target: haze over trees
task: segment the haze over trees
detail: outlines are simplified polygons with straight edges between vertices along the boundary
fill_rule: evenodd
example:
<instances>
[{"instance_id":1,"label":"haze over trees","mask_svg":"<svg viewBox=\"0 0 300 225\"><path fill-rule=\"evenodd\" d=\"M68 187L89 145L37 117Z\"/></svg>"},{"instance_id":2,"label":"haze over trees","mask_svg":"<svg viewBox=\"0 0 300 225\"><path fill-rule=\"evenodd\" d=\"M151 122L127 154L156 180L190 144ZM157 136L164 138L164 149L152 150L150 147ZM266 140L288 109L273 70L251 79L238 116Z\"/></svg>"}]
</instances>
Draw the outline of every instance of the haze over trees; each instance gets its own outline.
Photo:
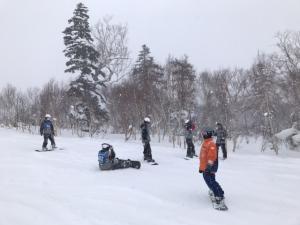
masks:
<instances>
[{"instance_id":1,"label":"haze over trees","mask_svg":"<svg viewBox=\"0 0 300 225\"><path fill-rule=\"evenodd\" d=\"M250 68L223 68L210 71L196 71L187 55L179 56L168 55L165 62L159 62L151 55L151 47L145 44L141 46L141 50L133 56L129 54L127 43L127 26L123 24L114 24L112 18L106 17L102 19L95 25L89 25L88 8L80 2L76 7L62 35L65 46L63 53L66 58L65 76L72 76L72 82L63 84L52 79L42 87L31 87L24 92L9 84L0 91L0 123L4 126L8 126L31 131L38 126L45 113L49 113L55 118L57 130L62 129L71 129L80 136L85 134L94 135L101 132L127 133L138 134L140 123L146 115L152 119L152 133L157 135L161 139L166 137L174 143L182 134L183 122L187 119L193 119L197 125L198 132L204 126L215 126L215 122L220 122L228 129L230 137L234 139L240 136L263 136L266 143L272 143L272 148L278 153L277 145L274 134L291 127L300 130L300 31L287 31L276 33L277 51L271 54L258 53Z\"/></svg>"}]
</instances>

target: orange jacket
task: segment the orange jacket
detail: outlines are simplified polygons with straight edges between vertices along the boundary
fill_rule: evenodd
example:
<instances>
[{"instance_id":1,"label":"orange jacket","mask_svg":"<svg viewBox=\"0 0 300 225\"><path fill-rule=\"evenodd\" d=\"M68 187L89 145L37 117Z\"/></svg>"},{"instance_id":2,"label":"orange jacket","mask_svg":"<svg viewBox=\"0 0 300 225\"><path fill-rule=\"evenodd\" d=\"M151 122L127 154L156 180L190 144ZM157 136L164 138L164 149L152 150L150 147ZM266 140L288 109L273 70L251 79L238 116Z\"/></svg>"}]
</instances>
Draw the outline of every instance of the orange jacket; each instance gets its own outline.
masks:
<instances>
[{"instance_id":1,"label":"orange jacket","mask_svg":"<svg viewBox=\"0 0 300 225\"><path fill-rule=\"evenodd\" d=\"M204 141L201 147L199 158L200 162L199 170L204 171L206 170L208 164L212 165L214 167L214 171L212 172L216 172L217 170L218 165L217 158L218 157L217 152L217 148L212 138L208 138L210 139L204 139Z\"/></svg>"}]
</instances>

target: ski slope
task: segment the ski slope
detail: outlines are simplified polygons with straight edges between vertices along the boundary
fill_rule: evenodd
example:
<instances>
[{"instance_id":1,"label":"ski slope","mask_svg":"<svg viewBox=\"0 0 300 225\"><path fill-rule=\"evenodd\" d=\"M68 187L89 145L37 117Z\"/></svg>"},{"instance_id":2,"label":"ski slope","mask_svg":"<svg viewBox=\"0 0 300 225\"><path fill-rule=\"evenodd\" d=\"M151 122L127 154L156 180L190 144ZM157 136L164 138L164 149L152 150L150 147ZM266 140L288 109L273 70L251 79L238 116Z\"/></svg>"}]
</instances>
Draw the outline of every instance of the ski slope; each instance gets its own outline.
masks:
<instances>
[{"instance_id":1,"label":"ski slope","mask_svg":"<svg viewBox=\"0 0 300 225\"><path fill-rule=\"evenodd\" d=\"M300 225L300 154L295 153L292 158L287 155L278 157L271 153L259 153L258 143L240 145L236 153L229 152L228 160L220 162L217 179L225 191L226 202L229 208L227 212L213 210L207 194L208 191L201 174L198 173L198 159L184 160L185 151L181 149L174 149L168 144L152 143L153 156L160 165L152 166L143 162L140 170L132 169L109 171L98 171L97 153L102 142L108 142L112 144L119 158L142 160L142 144L138 141L124 142L123 138L113 137L102 139L81 138L64 136L56 138L57 145L66 149L49 152L36 153L33 149L40 148L42 141L42 136L22 133L0 128L0 213L0 225L157 225L255 225ZM200 146L196 145L197 153Z\"/></svg>"}]
</instances>

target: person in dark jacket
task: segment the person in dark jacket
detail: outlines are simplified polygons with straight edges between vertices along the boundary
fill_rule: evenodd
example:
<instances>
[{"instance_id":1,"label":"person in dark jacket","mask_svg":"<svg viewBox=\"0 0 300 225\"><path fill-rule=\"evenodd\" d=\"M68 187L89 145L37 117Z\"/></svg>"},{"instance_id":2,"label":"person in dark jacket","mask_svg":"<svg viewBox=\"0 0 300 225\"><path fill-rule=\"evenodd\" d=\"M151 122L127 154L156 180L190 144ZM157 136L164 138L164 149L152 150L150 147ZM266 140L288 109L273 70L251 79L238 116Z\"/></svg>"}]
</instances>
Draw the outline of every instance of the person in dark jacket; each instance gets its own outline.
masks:
<instances>
[{"instance_id":1,"label":"person in dark jacket","mask_svg":"<svg viewBox=\"0 0 300 225\"><path fill-rule=\"evenodd\" d=\"M186 157L193 158L193 156L198 156L195 153L195 147L193 141L193 132L195 128L195 127L191 120L186 120L185 123L185 136L187 147L187 152Z\"/></svg>"},{"instance_id":2,"label":"person in dark jacket","mask_svg":"<svg viewBox=\"0 0 300 225\"><path fill-rule=\"evenodd\" d=\"M217 127L214 133L214 137L215 135L217 138L216 143L218 151L220 146L221 147L223 155L223 157L224 161L227 157L226 140L227 136L227 132L226 130L221 123L218 122L216 123Z\"/></svg>"},{"instance_id":3,"label":"person in dark jacket","mask_svg":"<svg viewBox=\"0 0 300 225\"><path fill-rule=\"evenodd\" d=\"M54 128L51 119L51 115L46 113L45 118L42 122L40 128L40 135L44 137L43 145L42 146L42 150L47 150L48 139L50 140L52 148L53 150L56 147L54 139Z\"/></svg>"},{"instance_id":4,"label":"person in dark jacket","mask_svg":"<svg viewBox=\"0 0 300 225\"><path fill-rule=\"evenodd\" d=\"M144 150L143 152L144 156L144 160L150 162L154 162L152 155L150 143L151 140L150 135L150 118L145 116L144 121L141 125L141 132L142 142L144 146Z\"/></svg>"},{"instance_id":5,"label":"person in dark jacket","mask_svg":"<svg viewBox=\"0 0 300 225\"><path fill-rule=\"evenodd\" d=\"M105 143L102 144L102 148L98 153L98 158L99 166L100 170L111 170L128 168L132 167L133 168L139 169L141 165L139 161L133 161L129 159L127 160L120 159L115 157L116 155L115 153L112 145Z\"/></svg>"}]
</instances>

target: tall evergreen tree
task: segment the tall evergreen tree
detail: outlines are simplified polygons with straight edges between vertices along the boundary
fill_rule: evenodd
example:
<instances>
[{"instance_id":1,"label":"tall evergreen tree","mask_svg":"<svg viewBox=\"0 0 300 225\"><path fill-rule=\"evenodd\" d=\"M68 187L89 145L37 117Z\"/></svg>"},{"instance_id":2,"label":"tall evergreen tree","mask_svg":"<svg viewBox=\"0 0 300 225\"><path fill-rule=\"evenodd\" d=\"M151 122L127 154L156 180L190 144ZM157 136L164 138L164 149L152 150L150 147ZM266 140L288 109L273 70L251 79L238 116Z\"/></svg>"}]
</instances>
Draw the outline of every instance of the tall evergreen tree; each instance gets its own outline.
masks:
<instances>
[{"instance_id":1,"label":"tall evergreen tree","mask_svg":"<svg viewBox=\"0 0 300 225\"><path fill-rule=\"evenodd\" d=\"M67 68L65 72L77 73L78 77L73 82L72 80L68 94L74 97L75 103L74 109L78 111L81 115L80 117L87 121L85 126L88 126L89 131L95 132L102 123L107 120L107 112L105 108L105 98L103 97L101 87L105 85L99 81L97 74L97 65L99 54L95 49L93 45L93 38L92 38L88 20L89 19L87 7L80 3L78 3L74 12L73 17L67 21L70 25L62 32L65 34L64 39L64 43L66 47L64 51L65 55L68 59L66 64ZM80 111L84 112L84 116Z\"/></svg>"},{"instance_id":2,"label":"tall evergreen tree","mask_svg":"<svg viewBox=\"0 0 300 225\"><path fill-rule=\"evenodd\" d=\"M86 75L94 73L95 68L96 70L95 64L97 61L98 55L97 51L93 48L93 40L92 38L88 20L89 18L88 14L88 9L82 3L78 3L73 13L73 17L67 21L71 25L62 32L65 34L64 39L64 43L67 48L63 51L68 59L69 59L66 64L67 68L64 72L69 72L73 73L78 71L82 75Z\"/></svg>"},{"instance_id":3,"label":"tall evergreen tree","mask_svg":"<svg viewBox=\"0 0 300 225\"><path fill-rule=\"evenodd\" d=\"M136 102L140 107L140 116L142 117L149 114L156 114L153 112L157 111L158 104L157 100L159 97L159 88L163 81L163 70L161 66L155 63L153 58L150 54L150 49L145 45L143 45L133 70L132 77L136 85L136 91L135 95L136 97Z\"/></svg>"},{"instance_id":4,"label":"tall evergreen tree","mask_svg":"<svg viewBox=\"0 0 300 225\"><path fill-rule=\"evenodd\" d=\"M193 67L193 65L188 62L188 58L189 57L185 56L181 59L175 59L170 61L171 67L171 86L174 93L175 100L174 102L176 105L176 109L180 111L184 110L188 112L192 111L195 104L195 98L194 94L195 90L195 85L196 73Z\"/></svg>"}]
</instances>

